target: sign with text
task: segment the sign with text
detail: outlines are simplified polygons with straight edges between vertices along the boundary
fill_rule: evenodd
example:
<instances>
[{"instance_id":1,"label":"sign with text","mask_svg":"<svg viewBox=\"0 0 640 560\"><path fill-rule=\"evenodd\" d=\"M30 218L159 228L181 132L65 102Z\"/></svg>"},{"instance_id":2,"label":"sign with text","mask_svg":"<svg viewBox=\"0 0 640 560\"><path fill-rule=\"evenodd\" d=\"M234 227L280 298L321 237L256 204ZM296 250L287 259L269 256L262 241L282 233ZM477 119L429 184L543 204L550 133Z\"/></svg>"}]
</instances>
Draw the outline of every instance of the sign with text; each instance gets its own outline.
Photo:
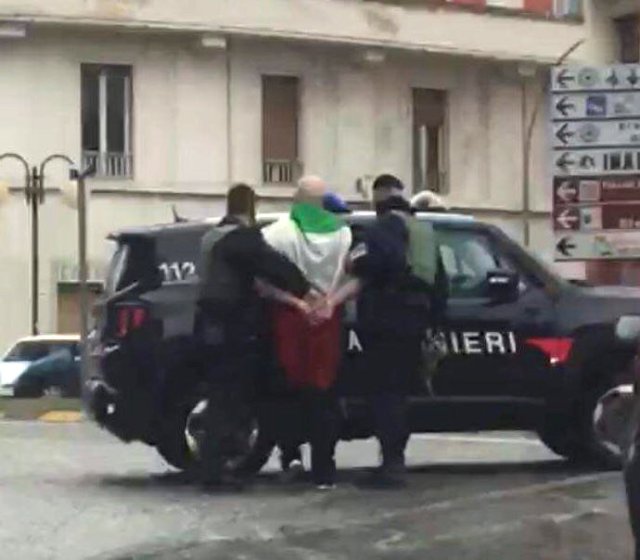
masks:
<instances>
[{"instance_id":1,"label":"sign with text","mask_svg":"<svg viewBox=\"0 0 640 560\"><path fill-rule=\"evenodd\" d=\"M553 184L553 226L555 233L555 260L568 260L640 258L640 64L600 67L558 67L553 70L551 104L551 128Z\"/></svg>"}]
</instances>

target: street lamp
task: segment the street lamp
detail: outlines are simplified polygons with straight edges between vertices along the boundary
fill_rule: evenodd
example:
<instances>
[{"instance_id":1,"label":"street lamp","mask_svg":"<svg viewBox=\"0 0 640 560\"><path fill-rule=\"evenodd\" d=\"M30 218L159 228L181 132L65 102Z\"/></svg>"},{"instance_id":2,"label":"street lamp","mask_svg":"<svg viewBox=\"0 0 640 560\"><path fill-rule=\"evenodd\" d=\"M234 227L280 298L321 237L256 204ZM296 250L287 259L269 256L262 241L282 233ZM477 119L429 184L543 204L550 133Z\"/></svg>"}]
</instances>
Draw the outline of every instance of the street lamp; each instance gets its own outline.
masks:
<instances>
[{"instance_id":1,"label":"street lamp","mask_svg":"<svg viewBox=\"0 0 640 560\"><path fill-rule=\"evenodd\" d=\"M89 299L87 253L87 202L86 179L94 175L96 171L96 166L95 162L81 171L72 167L70 171L70 178L76 185L76 196L68 201L70 206L77 208L78 216L78 278L80 290L80 327L81 349L81 374L82 385L84 389L87 376L87 370L89 357L88 346L89 324Z\"/></svg>"},{"instance_id":2,"label":"street lamp","mask_svg":"<svg viewBox=\"0 0 640 560\"><path fill-rule=\"evenodd\" d=\"M38 327L39 313L38 291L39 281L39 234L38 230L39 224L39 205L44 202L44 190L36 167L31 168L28 162L20 155L16 153L5 153L0 156L0 161L9 159L17 161L24 167L25 184L24 189L26 201L31 210L31 335L37 335L39 331Z\"/></svg>"},{"instance_id":3,"label":"street lamp","mask_svg":"<svg viewBox=\"0 0 640 560\"><path fill-rule=\"evenodd\" d=\"M44 172L49 162L57 160L64 161L70 167L70 177L78 182L78 194L82 190L83 196L78 195L79 231L79 238L83 238L79 246L79 273L81 308L81 314L83 311L82 307L83 297L85 298L85 307L80 326L84 323L86 329L88 318L88 296L83 294L86 290L86 204L84 182L87 177L95 173L95 167L84 170L81 174L76 171L73 159L63 154L53 154L44 159L39 167L29 165L26 159L19 154L11 152L0 154L0 162L4 160L14 160L20 163L24 168L25 194L26 201L31 211L31 332L33 336L39 334L39 207L45 200ZM85 278L83 287L82 275L83 270ZM0 187L0 199L4 190ZM82 198L82 211L79 203ZM5 192L9 191L7 186Z\"/></svg>"},{"instance_id":4,"label":"street lamp","mask_svg":"<svg viewBox=\"0 0 640 560\"><path fill-rule=\"evenodd\" d=\"M5 182L0 181L0 206L2 206L8 199L10 195L9 189L9 185Z\"/></svg>"}]
</instances>

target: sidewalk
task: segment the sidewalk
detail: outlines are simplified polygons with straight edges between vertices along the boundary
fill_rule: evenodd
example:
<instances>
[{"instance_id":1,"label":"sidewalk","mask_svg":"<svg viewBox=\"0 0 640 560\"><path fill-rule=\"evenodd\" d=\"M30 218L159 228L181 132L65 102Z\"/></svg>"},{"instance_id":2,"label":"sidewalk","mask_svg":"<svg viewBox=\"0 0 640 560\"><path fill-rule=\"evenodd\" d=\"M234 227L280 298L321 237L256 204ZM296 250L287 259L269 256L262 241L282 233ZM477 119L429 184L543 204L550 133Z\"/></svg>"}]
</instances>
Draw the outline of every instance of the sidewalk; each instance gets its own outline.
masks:
<instances>
[{"instance_id":1,"label":"sidewalk","mask_svg":"<svg viewBox=\"0 0 640 560\"><path fill-rule=\"evenodd\" d=\"M46 396L38 399L28 399L0 398L0 419L5 420L37 420L45 422L54 422L61 423L78 422L84 419L84 415L80 400Z\"/></svg>"}]
</instances>

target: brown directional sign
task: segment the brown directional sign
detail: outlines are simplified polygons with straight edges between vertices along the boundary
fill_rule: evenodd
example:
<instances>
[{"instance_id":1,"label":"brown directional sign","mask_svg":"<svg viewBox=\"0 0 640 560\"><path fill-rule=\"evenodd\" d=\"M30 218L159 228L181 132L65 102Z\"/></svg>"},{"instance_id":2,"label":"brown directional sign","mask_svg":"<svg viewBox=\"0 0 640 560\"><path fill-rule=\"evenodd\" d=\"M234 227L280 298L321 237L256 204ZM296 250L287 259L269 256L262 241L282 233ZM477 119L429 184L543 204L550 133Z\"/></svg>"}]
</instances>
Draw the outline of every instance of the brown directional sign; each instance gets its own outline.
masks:
<instances>
[{"instance_id":1,"label":"brown directional sign","mask_svg":"<svg viewBox=\"0 0 640 560\"><path fill-rule=\"evenodd\" d=\"M619 202L640 202L640 176L620 176L616 177L554 177L554 201L555 205Z\"/></svg>"},{"instance_id":2,"label":"brown directional sign","mask_svg":"<svg viewBox=\"0 0 640 560\"><path fill-rule=\"evenodd\" d=\"M555 232L581 232L586 234L607 231L636 230L640 239L640 176L617 176L613 177L558 177L554 178L554 199L553 224Z\"/></svg>"},{"instance_id":3,"label":"brown directional sign","mask_svg":"<svg viewBox=\"0 0 640 560\"><path fill-rule=\"evenodd\" d=\"M625 230L636 229L640 231L640 202L635 203L615 203L604 205L600 208L601 216L599 222L596 222L597 229L618 230ZM587 228L590 226L585 224Z\"/></svg>"}]
</instances>

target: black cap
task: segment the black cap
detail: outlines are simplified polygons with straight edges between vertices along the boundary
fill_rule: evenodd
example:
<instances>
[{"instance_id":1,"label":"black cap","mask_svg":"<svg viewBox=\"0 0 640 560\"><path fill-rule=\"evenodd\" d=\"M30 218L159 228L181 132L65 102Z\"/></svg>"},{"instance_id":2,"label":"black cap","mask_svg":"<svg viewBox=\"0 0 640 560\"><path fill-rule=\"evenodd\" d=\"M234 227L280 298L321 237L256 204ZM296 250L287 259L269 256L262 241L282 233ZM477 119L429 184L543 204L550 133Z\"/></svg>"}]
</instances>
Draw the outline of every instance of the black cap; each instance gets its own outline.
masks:
<instances>
[{"instance_id":1,"label":"black cap","mask_svg":"<svg viewBox=\"0 0 640 560\"><path fill-rule=\"evenodd\" d=\"M376 213L379 215L393 210L408 213L412 213L412 211L409 202L401 196L396 195L388 197L384 200L378 202L375 207Z\"/></svg>"},{"instance_id":2,"label":"black cap","mask_svg":"<svg viewBox=\"0 0 640 560\"><path fill-rule=\"evenodd\" d=\"M400 190L404 190L404 185L401 180L397 177L393 175L389 174L382 174L377 177L374 182L372 187L374 191L375 190L382 188Z\"/></svg>"}]
</instances>

